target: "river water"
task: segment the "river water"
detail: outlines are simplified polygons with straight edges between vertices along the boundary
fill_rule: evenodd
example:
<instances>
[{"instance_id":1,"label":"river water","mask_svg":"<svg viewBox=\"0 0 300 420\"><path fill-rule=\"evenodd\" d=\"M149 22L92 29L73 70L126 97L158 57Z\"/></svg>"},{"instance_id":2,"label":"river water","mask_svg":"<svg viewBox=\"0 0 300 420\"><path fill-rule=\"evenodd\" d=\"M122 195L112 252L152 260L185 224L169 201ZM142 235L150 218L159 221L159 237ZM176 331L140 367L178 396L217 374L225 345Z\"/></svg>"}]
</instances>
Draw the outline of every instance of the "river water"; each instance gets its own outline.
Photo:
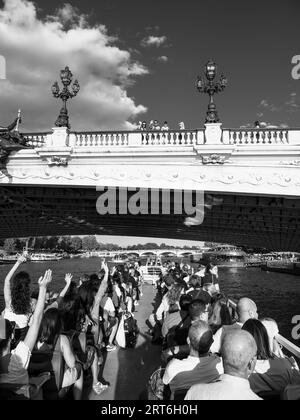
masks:
<instances>
[{"instance_id":1,"label":"river water","mask_svg":"<svg viewBox=\"0 0 300 420\"><path fill-rule=\"evenodd\" d=\"M260 317L272 317L278 322L281 334L296 344L300 346L300 340L296 341L292 339L292 330L294 326L291 321L294 315L300 315L300 276L294 276L285 274L264 272L257 268L219 268L219 281L221 290L231 298L237 300L241 297L248 297L253 299L257 304ZM92 274L99 270L100 266L100 258L91 258L89 259L75 259L51 262L29 263L24 264L21 268L22 271L28 271L32 279L32 288L36 287L38 278L49 268L53 270L53 281L51 286L51 290L59 292L64 284L64 277L66 273L72 273L74 276L74 280L78 280L81 274ZM3 309L3 282L6 275L13 266L0 266L0 309Z\"/></svg>"}]
</instances>

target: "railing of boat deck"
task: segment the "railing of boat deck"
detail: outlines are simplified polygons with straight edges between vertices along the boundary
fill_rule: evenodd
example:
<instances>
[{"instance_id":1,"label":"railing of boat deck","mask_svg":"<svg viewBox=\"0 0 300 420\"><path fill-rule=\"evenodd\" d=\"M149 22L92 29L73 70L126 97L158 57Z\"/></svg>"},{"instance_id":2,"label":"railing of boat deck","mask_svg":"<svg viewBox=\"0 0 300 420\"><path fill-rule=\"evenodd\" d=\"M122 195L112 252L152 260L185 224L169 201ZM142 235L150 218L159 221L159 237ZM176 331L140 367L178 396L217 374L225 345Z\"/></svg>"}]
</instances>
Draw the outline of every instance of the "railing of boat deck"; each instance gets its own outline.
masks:
<instances>
[{"instance_id":1,"label":"railing of boat deck","mask_svg":"<svg viewBox=\"0 0 300 420\"><path fill-rule=\"evenodd\" d=\"M284 337L282 335L278 334L275 338L279 344L283 346L283 348L289 352L294 356L300 361L300 348L298 347L294 344ZM235 310L237 309L237 305L233 300L229 299L229 304L231 308Z\"/></svg>"}]
</instances>

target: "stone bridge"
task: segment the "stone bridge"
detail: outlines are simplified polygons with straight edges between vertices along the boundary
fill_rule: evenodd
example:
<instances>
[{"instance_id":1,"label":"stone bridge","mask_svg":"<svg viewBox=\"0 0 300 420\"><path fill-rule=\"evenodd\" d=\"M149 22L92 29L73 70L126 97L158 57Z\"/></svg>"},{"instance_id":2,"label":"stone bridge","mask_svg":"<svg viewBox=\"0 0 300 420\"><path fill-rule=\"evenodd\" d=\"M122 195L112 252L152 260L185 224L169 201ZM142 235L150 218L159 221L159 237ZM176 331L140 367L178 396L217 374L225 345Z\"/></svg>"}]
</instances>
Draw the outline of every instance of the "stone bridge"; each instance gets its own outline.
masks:
<instances>
[{"instance_id":1,"label":"stone bridge","mask_svg":"<svg viewBox=\"0 0 300 420\"><path fill-rule=\"evenodd\" d=\"M217 242L254 247L263 247L278 251L300 251L300 129L226 129L220 124L207 124L201 129L163 132L158 131L110 132L71 132L64 128L55 128L47 133L29 133L25 134L33 148L11 154L8 165L0 171L0 238L15 237L62 235L116 235L194 240ZM184 191L190 191L195 202L195 193L205 192L205 218L199 222L200 218L189 224L184 224L188 215L182 203L182 211L174 211L178 194ZM105 187L111 187L118 208L108 214L99 214L96 208ZM137 209L139 200L134 196L139 189L148 193L148 204L140 207L142 211L128 214L124 210L132 199ZM169 194L171 209L169 213L162 210L165 194Z\"/></svg>"}]
</instances>

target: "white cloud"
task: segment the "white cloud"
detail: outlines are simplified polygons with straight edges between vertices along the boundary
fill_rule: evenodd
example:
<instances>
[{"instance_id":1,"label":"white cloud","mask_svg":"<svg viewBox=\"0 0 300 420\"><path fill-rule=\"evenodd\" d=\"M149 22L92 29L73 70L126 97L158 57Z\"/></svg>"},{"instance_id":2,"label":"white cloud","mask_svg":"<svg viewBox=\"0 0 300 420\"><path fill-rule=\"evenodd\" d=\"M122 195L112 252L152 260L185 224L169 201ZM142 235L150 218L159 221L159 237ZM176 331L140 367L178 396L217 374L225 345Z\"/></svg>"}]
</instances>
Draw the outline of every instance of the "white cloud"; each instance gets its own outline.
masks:
<instances>
[{"instance_id":1,"label":"white cloud","mask_svg":"<svg viewBox=\"0 0 300 420\"><path fill-rule=\"evenodd\" d=\"M167 37L165 36L157 36L149 35L141 41L141 46L146 47L153 47L151 46L159 47L167 42Z\"/></svg>"},{"instance_id":2,"label":"white cloud","mask_svg":"<svg viewBox=\"0 0 300 420\"><path fill-rule=\"evenodd\" d=\"M264 99L260 102L259 107L260 108L267 110L271 112L275 112L280 110L280 108L271 103L269 103L269 101Z\"/></svg>"},{"instance_id":3,"label":"white cloud","mask_svg":"<svg viewBox=\"0 0 300 420\"><path fill-rule=\"evenodd\" d=\"M158 61L162 63L167 63L169 60L170 59L166 56L161 56L157 58L157 62Z\"/></svg>"},{"instance_id":4,"label":"white cloud","mask_svg":"<svg viewBox=\"0 0 300 420\"><path fill-rule=\"evenodd\" d=\"M112 129L129 129L134 126L131 121L146 110L145 106L136 104L134 100L128 96L127 90L135 81L137 77L145 75L148 71L142 64L133 60L129 51L122 50L115 45L116 38L108 35L106 27L102 25L88 26L86 15L80 15L77 9L68 4L56 11L55 15L42 20L37 17L36 6L31 1L21 0L4 0L4 6L0 11L0 54L5 57L7 64L7 80L0 82L0 124L6 124L13 120L19 107L23 112L23 130L48 130L53 127L61 105L51 94L51 86L59 77L59 71L67 65L81 84L81 90L77 98L70 100L68 104L72 129L77 130Z\"/></svg>"},{"instance_id":5,"label":"white cloud","mask_svg":"<svg viewBox=\"0 0 300 420\"><path fill-rule=\"evenodd\" d=\"M295 93L291 93L288 100L285 104L287 107L288 105L289 110L294 110L298 108L299 108L299 103L297 101L297 94Z\"/></svg>"}]
</instances>

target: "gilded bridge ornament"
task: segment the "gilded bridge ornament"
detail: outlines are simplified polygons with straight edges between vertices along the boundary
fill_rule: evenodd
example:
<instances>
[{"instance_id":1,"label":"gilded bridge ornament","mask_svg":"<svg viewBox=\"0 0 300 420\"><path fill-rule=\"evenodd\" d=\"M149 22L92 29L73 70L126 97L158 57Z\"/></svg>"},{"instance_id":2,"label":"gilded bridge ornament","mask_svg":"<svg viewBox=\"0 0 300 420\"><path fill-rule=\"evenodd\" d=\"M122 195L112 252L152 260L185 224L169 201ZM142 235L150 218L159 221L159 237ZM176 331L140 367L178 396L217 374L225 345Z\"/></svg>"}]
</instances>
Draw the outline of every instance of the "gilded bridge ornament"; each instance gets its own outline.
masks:
<instances>
[{"instance_id":1,"label":"gilded bridge ornament","mask_svg":"<svg viewBox=\"0 0 300 420\"><path fill-rule=\"evenodd\" d=\"M23 135L19 133L18 129L21 122L21 116L19 110L18 116L12 124L7 127L0 127L0 166L5 167L11 152L18 151L27 148L31 148L27 144L27 140Z\"/></svg>"}]
</instances>

